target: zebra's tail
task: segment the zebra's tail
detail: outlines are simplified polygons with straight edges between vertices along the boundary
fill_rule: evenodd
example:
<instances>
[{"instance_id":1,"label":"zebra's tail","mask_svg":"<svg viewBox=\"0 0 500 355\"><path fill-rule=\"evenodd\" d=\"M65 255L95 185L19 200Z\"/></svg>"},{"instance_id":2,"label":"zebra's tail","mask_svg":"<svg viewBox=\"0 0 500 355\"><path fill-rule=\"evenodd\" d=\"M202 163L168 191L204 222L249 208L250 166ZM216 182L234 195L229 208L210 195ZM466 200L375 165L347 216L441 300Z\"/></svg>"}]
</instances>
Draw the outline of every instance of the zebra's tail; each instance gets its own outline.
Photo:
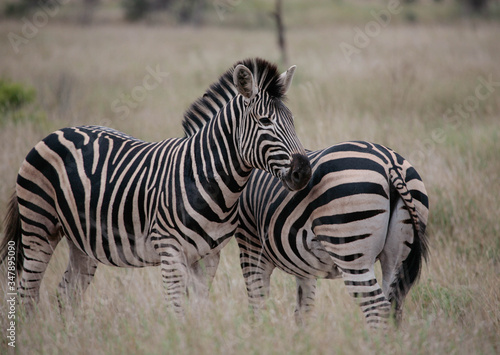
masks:
<instances>
[{"instance_id":1,"label":"zebra's tail","mask_svg":"<svg viewBox=\"0 0 500 355\"><path fill-rule=\"evenodd\" d=\"M390 286L389 300L394 308L396 325L400 323L402 315L402 304L407 294L415 282L418 280L424 260L427 261L428 255L428 240L425 233L428 213L428 201L424 185L420 177L414 168L411 166L403 172L401 168L391 168L390 173L391 183L403 201L409 214L413 228L413 244L407 241L403 242L410 248L410 252L400 265ZM411 184L410 188L407 184Z\"/></svg>"},{"instance_id":2,"label":"zebra's tail","mask_svg":"<svg viewBox=\"0 0 500 355\"><path fill-rule=\"evenodd\" d=\"M3 264L8 254L11 261L10 256L15 256L17 275L22 270L23 260L23 255L21 251L21 220L19 214L18 201L16 193L14 193L9 202L7 209L7 213L4 222L4 237L0 243L0 264ZM12 255L12 250L15 253Z\"/></svg>"}]
</instances>

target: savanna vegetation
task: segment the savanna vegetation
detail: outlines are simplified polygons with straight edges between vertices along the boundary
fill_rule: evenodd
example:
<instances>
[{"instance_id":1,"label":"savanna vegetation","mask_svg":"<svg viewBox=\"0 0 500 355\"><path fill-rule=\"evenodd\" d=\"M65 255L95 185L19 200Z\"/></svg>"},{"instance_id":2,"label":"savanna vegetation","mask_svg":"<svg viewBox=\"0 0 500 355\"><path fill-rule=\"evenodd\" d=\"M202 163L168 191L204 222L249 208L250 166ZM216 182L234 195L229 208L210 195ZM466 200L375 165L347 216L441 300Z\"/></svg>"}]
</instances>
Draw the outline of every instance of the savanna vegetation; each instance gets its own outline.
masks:
<instances>
[{"instance_id":1,"label":"savanna vegetation","mask_svg":"<svg viewBox=\"0 0 500 355\"><path fill-rule=\"evenodd\" d=\"M234 241L225 248L208 302L190 304L185 323L176 321L165 310L159 268L117 269L101 265L79 308L71 314L59 314L55 290L67 265L67 246L60 243L43 280L38 314L30 321L16 319L16 349L9 348L5 330L9 327L7 302L0 302L0 352L96 354L348 354L357 353L432 354L496 354L500 352L500 85L500 25L490 16L463 17L455 1L400 3L382 25L373 14L388 9L386 2L365 2L319 1L316 7L305 1L286 2L283 7L289 63L298 66L287 104L294 114L298 135L307 148L316 149L347 140L360 139L385 144L406 157L419 170L430 195L429 241L431 255L418 283L407 296L402 327L383 334L367 331L360 309L352 302L341 281L320 280L314 320L303 328L294 325L295 279L277 270L273 276L271 301L261 320L253 320L248 311L244 284ZM68 2L42 26L36 26L33 12L24 18L35 26L31 37L22 32L27 22L19 18L3 19L0 24L0 215L4 216L20 164L33 145L57 127L87 124L107 125L148 141L183 135L181 124L183 110L238 59L259 56L278 63L285 70L276 42L273 19L269 15L275 4L261 1L252 6L245 2L231 1L221 19L212 3L205 11L208 19L202 27L182 26L159 17L132 24L124 22L120 2L103 0L95 11L91 25L74 24L75 5ZM0 288L2 295L8 293L5 267L1 269ZM149 75L155 85L145 87L144 78Z\"/></svg>"}]
</instances>

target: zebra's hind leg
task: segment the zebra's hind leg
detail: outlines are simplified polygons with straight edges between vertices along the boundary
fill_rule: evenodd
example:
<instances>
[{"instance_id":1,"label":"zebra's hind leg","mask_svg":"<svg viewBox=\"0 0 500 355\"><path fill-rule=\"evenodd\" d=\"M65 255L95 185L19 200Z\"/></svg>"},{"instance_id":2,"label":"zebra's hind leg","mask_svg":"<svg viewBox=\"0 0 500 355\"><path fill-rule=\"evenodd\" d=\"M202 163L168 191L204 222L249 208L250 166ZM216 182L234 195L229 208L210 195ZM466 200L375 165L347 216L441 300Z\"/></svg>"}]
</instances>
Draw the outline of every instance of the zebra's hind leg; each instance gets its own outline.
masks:
<instances>
[{"instance_id":1,"label":"zebra's hind leg","mask_svg":"<svg viewBox=\"0 0 500 355\"><path fill-rule=\"evenodd\" d=\"M85 253L80 250L71 240L67 239L69 248L69 259L67 268L58 287L58 300L61 313L65 308L77 306L80 302L83 295L86 289L91 282L95 274L97 267L97 262Z\"/></svg>"},{"instance_id":2,"label":"zebra's hind leg","mask_svg":"<svg viewBox=\"0 0 500 355\"><path fill-rule=\"evenodd\" d=\"M372 328L378 328L387 329L387 321L389 317L391 309L391 305L386 297L375 276L373 266L367 269L359 270L365 272L353 272L351 269L351 273L344 271L344 282L349 293L356 301L364 314L367 324Z\"/></svg>"},{"instance_id":3,"label":"zebra's hind leg","mask_svg":"<svg viewBox=\"0 0 500 355\"><path fill-rule=\"evenodd\" d=\"M397 203L390 221L386 242L383 250L379 257L381 265L383 280L382 286L385 294L391 303L393 311L392 315L397 327L401 323L403 315L403 305L406 296L415 281L415 279L418 274L421 263L420 256L416 250L415 232L410 215L401 197Z\"/></svg>"},{"instance_id":4,"label":"zebra's hind leg","mask_svg":"<svg viewBox=\"0 0 500 355\"><path fill-rule=\"evenodd\" d=\"M314 306L317 280L313 279L298 277L297 275L296 279L297 289L297 302L295 312L295 320L298 325L303 325L311 317Z\"/></svg>"},{"instance_id":5,"label":"zebra's hind leg","mask_svg":"<svg viewBox=\"0 0 500 355\"><path fill-rule=\"evenodd\" d=\"M34 313L35 307L39 300L39 294L41 283L48 265L55 249L61 238L61 234L57 227L57 219L48 212L50 206L43 210L46 206L41 203L41 207L34 204L33 201L38 202L34 197L31 202L19 198L19 216L21 236L19 257L22 263L17 290L21 306L22 304L28 318Z\"/></svg>"}]
</instances>

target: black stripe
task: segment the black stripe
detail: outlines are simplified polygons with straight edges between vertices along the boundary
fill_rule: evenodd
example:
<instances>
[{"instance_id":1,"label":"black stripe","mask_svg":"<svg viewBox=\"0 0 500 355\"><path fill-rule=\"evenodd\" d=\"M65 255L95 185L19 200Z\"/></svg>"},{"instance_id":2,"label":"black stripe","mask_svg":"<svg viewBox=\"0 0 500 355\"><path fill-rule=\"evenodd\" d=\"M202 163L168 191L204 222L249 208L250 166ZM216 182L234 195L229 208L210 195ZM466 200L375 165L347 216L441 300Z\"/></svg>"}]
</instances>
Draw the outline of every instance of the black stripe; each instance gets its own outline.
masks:
<instances>
[{"instance_id":1,"label":"black stripe","mask_svg":"<svg viewBox=\"0 0 500 355\"><path fill-rule=\"evenodd\" d=\"M383 293L383 292L380 288L370 292L352 292L351 294L354 298L358 298L359 297L364 298L371 297L379 295Z\"/></svg>"},{"instance_id":2,"label":"black stripe","mask_svg":"<svg viewBox=\"0 0 500 355\"><path fill-rule=\"evenodd\" d=\"M371 280L360 281L356 281L348 280L344 281L345 285L354 286L372 286L376 284L378 280L374 279L369 279Z\"/></svg>"},{"instance_id":3,"label":"black stripe","mask_svg":"<svg viewBox=\"0 0 500 355\"><path fill-rule=\"evenodd\" d=\"M351 262L358 259L364 255L363 253L359 253L346 255L341 255L328 251L328 254L337 259L342 261Z\"/></svg>"},{"instance_id":4,"label":"black stripe","mask_svg":"<svg viewBox=\"0 0 500 355\"><path fill-rule=\"evenodd\" d=\"M362 240L371 236L371 234L364 234L360 235L345 237L337 237L333 236L317 235L316 238L321 241L324 241L328 243L338 245L351 243L360 240Z\"/></svg>"},{"instance_id":5,"label":"black stripe","mask_svg":"<svg viewBox=\"0 0 500 355\"><path fill-rule=\"evenodd\" d=\"M338 214L334 215L322 216L316 219L312 223L312 228L322 225L329 225L344 224L359 221L365 220L386 212L386 210L382 209L376 210L366 210L346 213Z\"/></svg>"}]
</instances>

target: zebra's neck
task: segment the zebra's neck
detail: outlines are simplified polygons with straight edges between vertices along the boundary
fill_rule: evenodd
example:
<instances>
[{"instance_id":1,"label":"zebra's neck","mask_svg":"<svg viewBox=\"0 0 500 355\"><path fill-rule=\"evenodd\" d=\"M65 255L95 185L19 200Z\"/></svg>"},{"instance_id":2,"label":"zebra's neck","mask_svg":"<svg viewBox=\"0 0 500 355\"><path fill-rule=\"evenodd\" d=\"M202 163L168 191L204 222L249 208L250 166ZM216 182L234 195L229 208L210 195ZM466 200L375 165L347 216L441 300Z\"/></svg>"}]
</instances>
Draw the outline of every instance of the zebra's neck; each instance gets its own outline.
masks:
<instances>
[{"instance_id":1,"label":"zebra's neck","mask_svg":"<svg viewBox=\"0 0 500 355\"><path fill-rule=\"evenodd\" d=\"M215 117L198 132L188 139L190 162L195 184L204 190L199 192L208 197L217 204L222 214L232 212L243 189L248 181L252 168L248 166L242 161L238 147L238 129L243 117L244 105L242 96L237 96L229 101L227 105L217 113Z\"/></svg>"}]
</instances>

